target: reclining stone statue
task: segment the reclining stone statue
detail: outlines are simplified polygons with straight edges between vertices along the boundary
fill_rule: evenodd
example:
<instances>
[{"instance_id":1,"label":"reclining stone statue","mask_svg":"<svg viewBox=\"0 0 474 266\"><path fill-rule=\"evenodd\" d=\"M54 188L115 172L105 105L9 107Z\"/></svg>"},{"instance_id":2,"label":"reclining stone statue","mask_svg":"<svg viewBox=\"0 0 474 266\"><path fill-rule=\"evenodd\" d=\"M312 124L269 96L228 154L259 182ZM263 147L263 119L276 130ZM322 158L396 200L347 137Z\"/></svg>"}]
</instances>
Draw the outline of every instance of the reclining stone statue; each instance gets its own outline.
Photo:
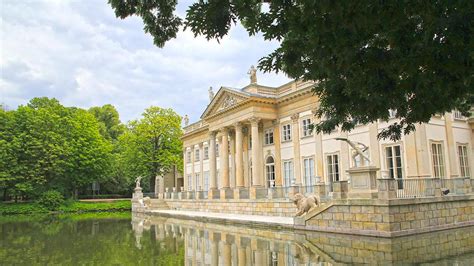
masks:
<instances>
[{"instance_id":1,"label":"reclining stone statue","mask_svg":"<svg viewBox=\"0 0 474 266\"><path fill-rule=\"evenodd\" d=\"M296 206L298 211L295 215L296 216L301 216L306 213L311 209L319 205L317 197L313 195L311 195L307 197L299 193L296 193L293 198L293 202Z\"/></svg>"}]
</instances>

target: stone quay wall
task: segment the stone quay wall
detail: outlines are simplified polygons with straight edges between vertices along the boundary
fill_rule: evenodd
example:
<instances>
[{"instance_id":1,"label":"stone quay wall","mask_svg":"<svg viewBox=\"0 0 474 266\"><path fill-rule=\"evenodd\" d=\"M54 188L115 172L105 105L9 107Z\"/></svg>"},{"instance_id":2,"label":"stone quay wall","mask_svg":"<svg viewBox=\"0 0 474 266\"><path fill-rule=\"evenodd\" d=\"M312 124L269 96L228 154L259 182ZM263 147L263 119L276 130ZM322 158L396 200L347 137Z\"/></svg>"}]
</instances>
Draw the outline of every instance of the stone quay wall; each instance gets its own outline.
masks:
<instances>
[{"instance_id":1,"label":"stone quay wall","mask_svg":"<svg viewBox=\"0 0 474 266\"><path fill-rule=\"evenodd\" d=\"M351 264L358 263L384 265L391 265L395 264L400 265L419 263L426 263L448 257L474 252L474 231L472 227L454 229L424 234L421 238L419 235L406 236L394 238L378 238L363 236L354 236L338 234L316 233L307 233L306 238L310 243L318 248L318 255L333 259L335 264Z\"/></svg>"},{"instance_id":2,"label":"stone quay wall","mask_svg":"<svg viewBox=\"0 0 474 266\"><path fill-rule=\"evenodd\" d=\"M350 200L335 200L326 205L323 205L311 211L304 216L295 218L295 228L299 229L330 232L389 237L408 235L466 226L470 225L474 225L474 196L470 195L464 195L462 196L448 196L440 198L427 198L407 199L385 200L358 200L354 199Z\"/></svg>"},{"instance_id":3,"label":"stone quay wall","mask_svg":"<svg viewBox=\"0 0 474 266\"><path fill-rule=\"evenodd\" d=\"M296 208L294 204L288 200L279 200L275 199L271 200L206 200L178 200L166 199L165 201L171 210L181 210L206 212L227 213L237 214L256 215L278 216L289 217L293 216L296 212Z\"/></svg>"}]
</instances>

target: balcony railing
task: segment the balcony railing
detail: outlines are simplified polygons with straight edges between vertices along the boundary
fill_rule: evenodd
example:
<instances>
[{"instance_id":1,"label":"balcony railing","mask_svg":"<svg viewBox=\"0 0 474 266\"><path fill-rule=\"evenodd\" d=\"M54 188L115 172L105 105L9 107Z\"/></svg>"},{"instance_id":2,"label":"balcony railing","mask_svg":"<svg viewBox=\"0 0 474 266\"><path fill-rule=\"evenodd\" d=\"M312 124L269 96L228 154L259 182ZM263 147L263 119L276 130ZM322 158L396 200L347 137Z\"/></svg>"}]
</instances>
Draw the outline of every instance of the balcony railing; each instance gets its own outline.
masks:
<instances>
[{"instance_id":1,"label":"balcony railing","mask_svg":"<svg viewBox=\"0 0 474 266\"><path fill-rule=\"evenodd\" d=\"M435 187L436 178L408 178L406 179L400 179L396 180L397 182L397 198L410 198L431 197L435 197L435 191L436 185Z\"/></svg>"}]
</instances>

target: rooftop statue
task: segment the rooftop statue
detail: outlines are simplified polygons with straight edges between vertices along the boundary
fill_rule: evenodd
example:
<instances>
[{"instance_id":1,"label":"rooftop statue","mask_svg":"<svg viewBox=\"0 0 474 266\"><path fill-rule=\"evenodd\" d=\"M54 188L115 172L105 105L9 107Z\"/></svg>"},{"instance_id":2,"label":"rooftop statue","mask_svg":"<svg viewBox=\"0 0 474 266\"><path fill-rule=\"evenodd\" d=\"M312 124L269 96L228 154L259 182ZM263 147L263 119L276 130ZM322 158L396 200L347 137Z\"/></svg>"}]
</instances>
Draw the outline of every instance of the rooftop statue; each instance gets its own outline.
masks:
<instances>
[{"instance_id":1,"label":"rooftop statue","mask_svg":"<svg viewBox=\"0 0 474 266\"><path fill-rule=\"evenodd\" d=\"M361 157L361 165L364 166L366 161L370 163L370 159L368 157L365 152L367 151L369 147L364 144L360 142L354 142L346 138L336 138L336 140L339 140L347 142L354 150L352 154L352 158L354 162L354 165L356 165L356 157L359 156Z\"/></svg>"},{"instance_id":2,"label":"rooftop statue","mask_svg":"<svg viewBox=\"0 0 474 266\"><path fill-rule=\"evenodd\" d=\"M184 121L184 125L187 126L189 125L189 118L187 114L186 114L183 119Z\"/></svg>"},{"instance_id":3,"label":"rooftop statue","mask_svg":"<svg viewBox=\"0 0 474 266\"><path fill-rule=\"evenodd\" d=\"M211 86L208 91L209 97L209 99L210 103L213 99L215 95L213 91L213 90L212 86Z\"/></svg>"},{"instance_id":4,"label":"rooftop statue","mask_svg":"<svg viewBox=\"0 0 474 266\"><path fill-rule=\"evenodd\" d=\"M255 84L257 83L257 79L256 72L257 72L256 68L252 65L247 73L248 75L249 73L250 78L250 82L251 84Z\"/></svg>"}]
</instances>

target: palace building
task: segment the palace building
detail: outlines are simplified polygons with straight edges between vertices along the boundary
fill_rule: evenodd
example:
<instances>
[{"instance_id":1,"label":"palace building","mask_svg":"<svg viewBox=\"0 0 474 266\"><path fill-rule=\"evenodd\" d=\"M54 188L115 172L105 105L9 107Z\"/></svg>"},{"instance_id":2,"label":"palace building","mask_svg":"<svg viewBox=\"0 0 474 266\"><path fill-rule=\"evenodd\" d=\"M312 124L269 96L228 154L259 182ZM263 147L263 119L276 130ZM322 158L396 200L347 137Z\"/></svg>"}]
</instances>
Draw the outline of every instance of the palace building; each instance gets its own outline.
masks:
<instances>
[{"instance_id":1,"label":"palace building","mask_svg":"<svg viewBox=\"0 0 474 266\"><path fill-rule=\"evenodd\" d=\"M348 169L365 164L360 160L353 160L352 156L355 151L348 142L335 139L343 138L367 147L366 155L371 165L381 170L376 172L377 178L388 177L400 180L429 177L447 179L458 177L470 177L473 165L472 152L474 140L474 119L464 117L456 111L433 117L429 123L416 125L416 132L401 137L401 141L379 140L377 134L396 120L394 111L390 120L357 126L350 132L335 130L329 134L316 134L310 130L310 124L317 122L314 112L318 106L318 97L311 92L312 82L292 81L278 87L270 87L258 84L253 67L250 72L251 80L250 84L242 88L221 87L215 95L210 90L210 102L203 112L199 121L191 124L185 121L183 140L184 166L183 179L178 179L176 190L200 193L200 198L215 199L235 199L252 197L260 189L296 186L303 187L310 187L320 183L330 184L349 179Z\"/></svg>"}]
</instances>

